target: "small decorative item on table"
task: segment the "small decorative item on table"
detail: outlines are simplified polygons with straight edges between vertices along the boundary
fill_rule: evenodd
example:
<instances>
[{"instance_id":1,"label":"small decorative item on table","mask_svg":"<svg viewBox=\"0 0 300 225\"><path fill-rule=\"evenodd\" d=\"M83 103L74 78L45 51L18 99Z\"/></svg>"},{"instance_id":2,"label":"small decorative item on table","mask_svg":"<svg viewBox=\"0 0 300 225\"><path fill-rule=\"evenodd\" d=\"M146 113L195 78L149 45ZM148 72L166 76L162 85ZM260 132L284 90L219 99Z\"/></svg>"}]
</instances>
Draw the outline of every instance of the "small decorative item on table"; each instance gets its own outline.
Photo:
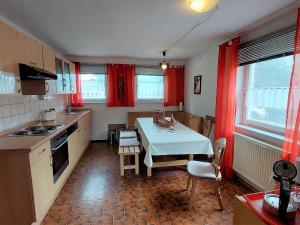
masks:
<instances>
[{"instance_id":1,"label":"small decorative item on table","mask_svg":"<svg viewBox=\"0 0 300 225\"><path fill-rule=\"evenodd\" d=\"M171 118L169 124L169 128L172 130L174 130L174 127L177 121L176 120L174 114L171 114Z\"/></svg>"},{"instance_id":2,"label":"small decorative item on table","mask_svg":"<svg viewBox=\"0 0 300 225\"><path fill-rule=\"evenodd\" d=\"M159 123L159 120L164 120L165 114L165 110L161 109L156 109L153 114L153 122L157 124Z\"/></svg>"}]
</instances>

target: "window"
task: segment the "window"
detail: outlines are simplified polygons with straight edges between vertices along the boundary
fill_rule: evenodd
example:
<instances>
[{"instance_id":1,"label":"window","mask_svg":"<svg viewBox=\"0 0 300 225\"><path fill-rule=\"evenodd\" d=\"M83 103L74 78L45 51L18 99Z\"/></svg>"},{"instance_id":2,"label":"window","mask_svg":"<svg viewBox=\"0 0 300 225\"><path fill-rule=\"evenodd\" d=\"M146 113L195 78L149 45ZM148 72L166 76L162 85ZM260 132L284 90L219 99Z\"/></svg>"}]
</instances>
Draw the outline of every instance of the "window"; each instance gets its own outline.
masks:
<instances>
[{"instance_id":1,"label":"window","mask_svg":"<svg viewBox=\"0 0 300 225\"><path fill-rule=\"evenodd\" d=\"M136 79L136 90L137 88L136 95L137 101L139 102L148 101L146 102L153 101L162 101L164 98L164 79L163 72L161 69L155 68L151 68L137 67L136 72L137 72Z\"/></svg>"},{"instance_id":2,"label":"window","mask_svg":"<svg viewBox=\"0 0 300 225\"><path fill-rule=\"evenodd\" d=\"M243 90L242 122L243 124L250 125L272 131L278 132L282 133L285 126L287 101L291 75L293 64L293 56L291 55L264 61L250 64L239 67L238 76L242 78L244 84L242 88Z\"/></svg>"},{"instance_id":3,"label":"window","mask_svg":"<svg viewBox=\"0 0 300 225\"><path fill-rule=\"evenodd\" d=\"M83 97L84 102L101 102L105 100L106 96L106 75L104 74L81 74L82 98Z\"/></svg>"},{"instance_id":4,"label":"window","mask_svg":"<svg viewBox=\"0 0 300 225\"><path fill-rule=\"evenodd\" d=\"M81 64L81 84L83 101L87 103L94 103L101 102L101 103L105 102L106 98L106 76L107 72L106 67L105 65L97 65L85 64Z\"/></svg>"}]
</instances>

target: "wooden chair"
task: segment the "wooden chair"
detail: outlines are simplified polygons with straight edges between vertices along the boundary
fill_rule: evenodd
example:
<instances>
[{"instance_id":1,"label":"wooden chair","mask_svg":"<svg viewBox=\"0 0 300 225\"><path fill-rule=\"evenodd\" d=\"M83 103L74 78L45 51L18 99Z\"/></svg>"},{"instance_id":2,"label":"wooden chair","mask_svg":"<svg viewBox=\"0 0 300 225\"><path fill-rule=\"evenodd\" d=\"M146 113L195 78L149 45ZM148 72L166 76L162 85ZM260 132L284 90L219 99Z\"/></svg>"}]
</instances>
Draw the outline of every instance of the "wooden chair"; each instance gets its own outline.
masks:
<instances>
[{"instance_id":1,"label":"wooden chair","mask_svg":"<svg viewBox=\"0 0 300 225\"><path fill-rule=\"evenodd\" d=\"M189 175L186 189L189 191L189 187L191 182L192 182L192 188L190 198L191 198L190 202L192 206L194 199L197 179L205 179L212 180L214 183L214 189L216 196L217 194L219 205L221 210L223 210L223 206L221 197L220 188L220 182L222 178L221 172L220 171L220 167L223 157L226 145L226 140L225 138L221 138L217 140L216 141L214 147L214 157L215 157L212 163L197 161L189 161L187 165L187 170Z\"/></svg>"},{"instance_id":2,"label":"wooden chair","mask_svg":"<svg viewBox=\"0 0 300 225\"><path fill-rule=\"evenodd\" d=\"M204 119L203 121L202 134L207 137L209 138L212 128L212 124L211 120L207 119Z\"/></svg>"},{"instance_id":3,"label":"wooden chair","mask_svg":"<svg viewBox=\"0 0 300 225\"><path fill-rule=\"evenodd\" d=\"M187 120L187 126L191 129L197 132L199 132L200 131L201 117L191 114L189 114Z\"/></svg>"}]
</instances>

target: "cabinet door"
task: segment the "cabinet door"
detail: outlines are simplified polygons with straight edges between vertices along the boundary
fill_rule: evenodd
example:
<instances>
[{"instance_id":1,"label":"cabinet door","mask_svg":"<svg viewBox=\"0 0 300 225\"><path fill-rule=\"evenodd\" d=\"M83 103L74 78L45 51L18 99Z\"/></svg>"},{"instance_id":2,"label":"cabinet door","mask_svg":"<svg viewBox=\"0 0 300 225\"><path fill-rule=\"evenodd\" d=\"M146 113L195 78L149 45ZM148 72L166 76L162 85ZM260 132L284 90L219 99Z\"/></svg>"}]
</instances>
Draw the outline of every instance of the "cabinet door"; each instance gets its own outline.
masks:
<instances>
[{"instance_id":1,"label":"cabinet door","mask_svg":"<svg viewBox=\"0 0 300 225\"><path fill-rule=\"evenodd\" d=\"M56 57L55 58L55 64L57 79L56 83L57 89L57 93L62 94L60 93L65 93L65 84L64 80L63 69L62 60L60 58Z\"/></svg>"},{"instance_id":2,"label":"cabinet door","mask_svg":"<svg viewBox=\"0 0 300 225\"><path fill-rule=\"evenodd\" d=\"M47 144L37 148L30 153L33 155L29 157L32 163L31 168L32 183L33 189L35 207L36 217L37 222L41 222L47 211L50 205L52 196L51 185L53 185L53 177L51 157L50 144Z\"/></svg>"},{"instance_id":3,"label":"cabinet door","mask_svg":"<svg viewBox=\"0 0 300 225\"><path fill-rule=\"evenodd\" d=\"M17 39L17 32L13 29L0 21L0 94L21 94L21 86L19 76L18 56Z\"/></svg>"},{"instance_id":4,"label":"cabinet door","mask_svg":"<svg viewBox=\"0 0 300 225\"><path fill-rule=\"evenodd\" d=\"M54 52L50 49L44 46L43 47L43 62L44 70L46 70L54 74L56 74L55 61L55 56Z\"/></svg>"},{"instance_id":5,"label":"cabinet door","mask_svg":"<svg viewBox=\"0 0 300 225\"><path fill-rule=\"evenodd\" d=\"M63 65L64 63L64 67L63 71L64 75L65 89L66 93L71 93L71 85L70 70L70 66L68 62L64 62Z\"/></svg>"},{"instance_id":6,"label":"cabinet door","mask_svg":"<svg viewBox=\"0 0 300 225\"><path fill-rule=\"evenodd\" d=\"M69 154L70 166L72 170L76 165L76 164L81 156L80 136L80 132L78 128L77 130L72 133L68 138L68 146Z\"/></svg>"},{"instance_id":7,"label":"cabinet door","mask_svg":"<svg viewBox=\"0 0 300 225\"><path fill-rule=\"evenodd\" d=\"M31 47L31 58L32 64L36 67L43 69L43 56L42 47L41 43L40 43L36 40L30 39Z\"/></svg>"},{"instance_id":8,"label":"cabinet door","mask_svg":"<svg viewBox=\"0 0 300 225\"><path fill-rule=\"evenodd\" d=\"M71 91L72 93L76 93L77 89L76 88L76 78L75 65L74 63L70 63L70 75Z\"/></svg>"},{"instance_id":9,"label":"cabinet door","mask_svg":"<svg viewBox=\"0 0 300 225\"><path fill-rule=\"evenodd\" d=\"M31 61L31 42L30 38L25 35L22 33L18 32L17 35L18 49L19 63L21 63L29 65L34 66Z\"/></svg>"},{"instance_id":10,"label":"cabinet door","mask_svg":"<svg viewBox=\"0 0 300 225\"><path fill-rule=\"evenodd\" d=\"M22 63L32 66L40 68L43 68L42 53L42 45L37 41L30 38L24 34L19 32L17 33L18 47L19 62Z\"/></svg>"}]
</instances>

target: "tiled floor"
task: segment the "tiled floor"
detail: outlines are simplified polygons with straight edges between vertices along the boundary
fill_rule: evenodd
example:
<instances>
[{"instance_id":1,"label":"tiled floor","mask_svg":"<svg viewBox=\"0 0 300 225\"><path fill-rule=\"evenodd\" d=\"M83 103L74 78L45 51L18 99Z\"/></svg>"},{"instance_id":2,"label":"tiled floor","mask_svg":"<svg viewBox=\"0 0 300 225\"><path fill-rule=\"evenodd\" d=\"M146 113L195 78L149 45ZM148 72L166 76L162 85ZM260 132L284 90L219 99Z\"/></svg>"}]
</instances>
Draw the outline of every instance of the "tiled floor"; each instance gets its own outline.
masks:
<instances>
[{"instance_id":1,"label":"tiled floor","mask_svg":"<svg viewBox=\"0 0 300 225\"><path fill-rule=\"evenodd\" d=\"M232 224L233 210L233 204L236 195L248 192L248 189L239 183L223 180L222 185L222 194L224 207L224 211L218 211L218 206L216 197L212 193L212 189L209 182L202 180L198 182L197 198L191 210L188 209L189 198L185 190L187 179L186 172L182 169L175 169L170 172L165 172L154 170L154 176L151 178L147 178L143 170L141 176L135 176L133 172L125 172L125 178L120 177L119 172L119 159L116 148L111 148L105 143L94 143L89 150L87 150L70 177L43 222L43 225L56 224L62 225L70 224L74 225L81 224L99 224L103 225L110 224L118 225L125 224L138 224L142 225L159 224L188 224L211 225L222 224L227 225Z\"/></svg>"}]
</instances>

